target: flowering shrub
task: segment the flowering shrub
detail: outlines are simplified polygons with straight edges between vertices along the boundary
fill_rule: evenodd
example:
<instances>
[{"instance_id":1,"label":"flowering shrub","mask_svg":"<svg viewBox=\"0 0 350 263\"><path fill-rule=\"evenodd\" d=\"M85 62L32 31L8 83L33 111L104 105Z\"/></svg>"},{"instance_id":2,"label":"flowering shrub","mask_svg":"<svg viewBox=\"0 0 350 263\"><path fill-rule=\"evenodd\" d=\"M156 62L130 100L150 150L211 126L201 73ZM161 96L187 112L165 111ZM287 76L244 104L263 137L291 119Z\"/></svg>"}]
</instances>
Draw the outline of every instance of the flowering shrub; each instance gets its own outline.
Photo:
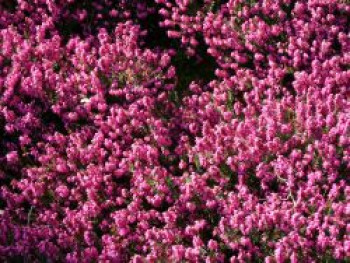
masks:
<instances>
[{"instance_id":1,"label":"flowering shrub","mask_svg":"<svg viewBox=\"0 0 350 263\"><path fill-rule=\"evenodd\" d=\"M350 6L346 2L331 0L194 1L190 0L122 1L96 0L92 1L11 0L0 2L0 259L5 262L310 262L345 262L350 260L350 188L349 184L350 164Z\"/></svg>"}]
</instances>

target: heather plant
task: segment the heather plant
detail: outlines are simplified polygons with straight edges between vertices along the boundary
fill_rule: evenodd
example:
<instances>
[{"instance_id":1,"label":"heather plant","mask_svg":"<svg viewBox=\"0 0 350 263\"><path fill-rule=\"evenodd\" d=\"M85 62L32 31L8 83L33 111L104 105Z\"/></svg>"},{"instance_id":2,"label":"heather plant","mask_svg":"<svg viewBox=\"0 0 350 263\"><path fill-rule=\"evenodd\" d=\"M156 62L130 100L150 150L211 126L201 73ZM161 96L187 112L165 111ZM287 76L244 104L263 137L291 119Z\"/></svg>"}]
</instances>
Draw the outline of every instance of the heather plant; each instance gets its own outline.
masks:
<instances>
[{"instance_id":1,"label":"heather plant","mask_svg":"<svg viewBox=\"0 0 350 263\"><path fill-rule=\"evenodd\" d=\"M197 1L190 0L122 1L96 0L92 1L13 0L0 2L0 259L5 262L325 262L347 262L350 258L349 214L350 130L350 34L349 30L350 6L344 1L327 0Z\"/></svg>"}]
</instances>

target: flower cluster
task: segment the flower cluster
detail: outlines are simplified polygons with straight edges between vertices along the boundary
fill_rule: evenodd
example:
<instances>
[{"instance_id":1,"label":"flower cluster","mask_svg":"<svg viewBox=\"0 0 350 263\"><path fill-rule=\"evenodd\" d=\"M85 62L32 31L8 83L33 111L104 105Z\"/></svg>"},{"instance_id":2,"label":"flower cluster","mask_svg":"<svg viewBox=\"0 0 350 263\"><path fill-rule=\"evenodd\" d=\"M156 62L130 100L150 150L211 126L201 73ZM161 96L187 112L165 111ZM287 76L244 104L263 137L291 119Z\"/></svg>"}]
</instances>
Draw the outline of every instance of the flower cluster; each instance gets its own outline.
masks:
<instances>
[{"instance_id":1,"label":"flower cluster","mask_svg":"<svg viewBox=\"0 0 350 263\"><path fill-rule=\"evenodd\" d=\"M345 2L333 0L228 0L173 0L140 1L82 0L8 0L0 3L0 260L7 262L251 262L338 262L350 260L350 184L350 6Z\"/></svg>"}]
</instances>

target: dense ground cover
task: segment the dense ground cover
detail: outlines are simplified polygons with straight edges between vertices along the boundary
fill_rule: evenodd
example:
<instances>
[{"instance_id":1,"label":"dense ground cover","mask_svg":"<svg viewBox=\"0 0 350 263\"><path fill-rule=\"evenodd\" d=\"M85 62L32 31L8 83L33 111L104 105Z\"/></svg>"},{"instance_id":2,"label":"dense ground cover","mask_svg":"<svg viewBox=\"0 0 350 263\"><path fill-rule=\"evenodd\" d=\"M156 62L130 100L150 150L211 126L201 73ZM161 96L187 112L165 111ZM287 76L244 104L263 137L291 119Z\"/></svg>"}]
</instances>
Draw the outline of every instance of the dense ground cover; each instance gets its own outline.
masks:
<instances>
[{"instance_id":1,"label":"dense ground cover","mask_svg":"<svg viewBox=\"0 0 350 263\"><path fill-rule=\"evenodd\" d=\"M350 3L338 0L197 0L7 0L0 3L0 261L5 262L291 262L345 262L350 259L350 99Z\"/></svg>"}]
</instances>

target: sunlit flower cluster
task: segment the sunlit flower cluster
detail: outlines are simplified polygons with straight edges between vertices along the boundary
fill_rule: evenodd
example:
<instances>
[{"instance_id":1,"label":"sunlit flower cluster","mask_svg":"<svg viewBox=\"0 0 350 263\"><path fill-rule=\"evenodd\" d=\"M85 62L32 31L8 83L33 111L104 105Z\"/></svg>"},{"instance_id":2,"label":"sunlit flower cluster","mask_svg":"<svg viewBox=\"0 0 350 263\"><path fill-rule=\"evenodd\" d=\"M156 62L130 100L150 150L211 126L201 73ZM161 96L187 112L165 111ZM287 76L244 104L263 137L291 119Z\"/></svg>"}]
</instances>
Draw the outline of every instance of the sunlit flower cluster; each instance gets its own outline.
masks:
<instances>
[{"instance_id":1,"label":"sunlit flower cluster","mask_svg":"<svg viewBox=\"0 0 350 263\"><path fill-rule=\"evenodd\" d=\"M350 259L350 7L345 1L327 0L228 0L157 0L153 1L71 0L10 0L0 2L0 260L6 262L204 262L208 263L221 262L345 262Z\"/></svg>"}]
</instances>

